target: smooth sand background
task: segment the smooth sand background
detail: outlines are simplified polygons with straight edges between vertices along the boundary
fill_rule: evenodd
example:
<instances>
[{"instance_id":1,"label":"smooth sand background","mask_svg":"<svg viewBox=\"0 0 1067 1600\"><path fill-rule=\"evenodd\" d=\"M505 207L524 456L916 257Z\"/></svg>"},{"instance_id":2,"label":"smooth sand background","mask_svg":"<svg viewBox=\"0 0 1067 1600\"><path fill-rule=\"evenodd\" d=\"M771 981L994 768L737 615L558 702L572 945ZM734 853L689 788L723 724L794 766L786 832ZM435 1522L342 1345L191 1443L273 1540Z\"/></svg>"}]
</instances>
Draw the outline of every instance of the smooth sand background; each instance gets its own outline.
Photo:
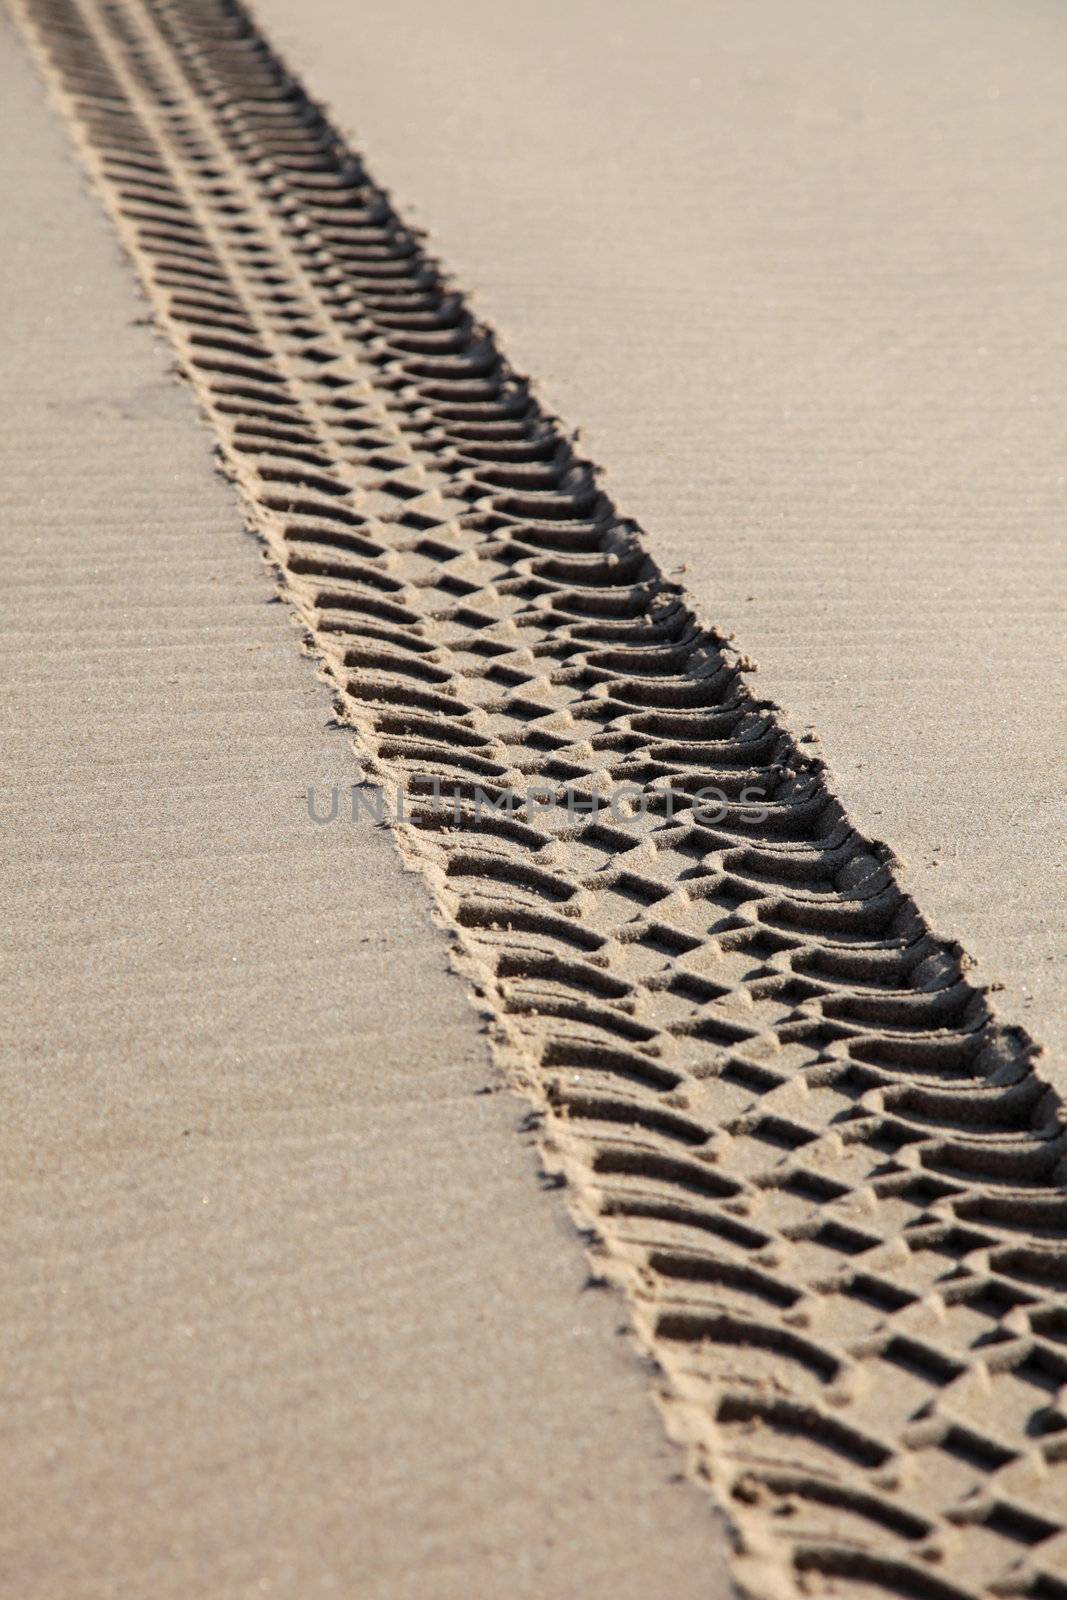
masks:
<instances>
[{"instance_id":1,"label":"smooth sand background","mask_svg":"<svg viewBox=\"0 0 1067 1600\"><path fill-rule=\"evenodd\" d=\"M356 767L346 734L326 731L330 707L224 484L212 475L210 438L143 319L146 306L22 51L7 29L1 41L6 109L3 294L14 337L3 378L5 868L0 904L4 941L0 1179L4 1405L0 1593L18 1600L358 1596L363 1600L721 1595L720 1532L709 1500L682 1482L612 1296L583 1291L586 1267L559 1195L544 1193L517 1099L494 1093L483 1041L419 882L404 872L385 835L367 826L312 827L303 808L306 784L350 783Z\"/></svg>"},{"instance_id":2,"label":"smooth sand background","mask_svg":"<svg viewBox=\"0 0 1067 1600\"><path fill-rule=\"evenodd\" d=\"M812 723L853 820L904 858L903 879L938 930L964 941L985 981L1003 983L1002 1010L1051 1046L1050 1069L1067 1091L1067 863L1064 840L1067 337L1067 210L1062 203L1067 124L1067 10L1049 0L707 0L546 0L535 8L483 0L361 0L357 16L345 0L258 0L257 15L413 216L551 404L576 427L621 509L641 520L664 567L679 569L704 612L760 664L755 690L778 700L799 732Z\"/></svg>"}]
</instances>

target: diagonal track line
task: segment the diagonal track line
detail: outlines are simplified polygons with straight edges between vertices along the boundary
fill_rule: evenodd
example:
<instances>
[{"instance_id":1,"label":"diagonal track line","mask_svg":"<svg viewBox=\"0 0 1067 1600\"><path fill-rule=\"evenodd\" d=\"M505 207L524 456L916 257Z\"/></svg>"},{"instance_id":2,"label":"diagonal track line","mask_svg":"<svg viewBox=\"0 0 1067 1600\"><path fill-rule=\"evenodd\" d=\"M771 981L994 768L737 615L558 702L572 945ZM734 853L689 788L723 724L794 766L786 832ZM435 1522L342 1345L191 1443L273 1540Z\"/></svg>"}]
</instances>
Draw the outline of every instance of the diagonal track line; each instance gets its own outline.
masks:
<instances>
[{"instance_id":1,"label":"diagonal track line","mask_svg":"<svg viewBox=\"0 0 1067 1600\"><path fill-rule=\"evenodd\" d=\"M954 1600L991 1594L1067 1597L1067 1247L1064 1123L1026 1034L999 1021L967 978L963 952L936 939L894 881L889 852L856 836L817 764L798 751L676 584L667 583L556 420L545 413L364 169L233 0L19 0L17 11L219 443L223 462L329 677L370 776L405 801L397 842L424 873L461 967L489 1013L499 1061L535 1104L547 1168L565 1178L600 1271L627 1293L637 1334L660 1368L665 1420L735 1521L738 1580L753 1593L888 1595ZM568 803L549 810L527 796L535 783Z\"/></svg>"}]
</instances>

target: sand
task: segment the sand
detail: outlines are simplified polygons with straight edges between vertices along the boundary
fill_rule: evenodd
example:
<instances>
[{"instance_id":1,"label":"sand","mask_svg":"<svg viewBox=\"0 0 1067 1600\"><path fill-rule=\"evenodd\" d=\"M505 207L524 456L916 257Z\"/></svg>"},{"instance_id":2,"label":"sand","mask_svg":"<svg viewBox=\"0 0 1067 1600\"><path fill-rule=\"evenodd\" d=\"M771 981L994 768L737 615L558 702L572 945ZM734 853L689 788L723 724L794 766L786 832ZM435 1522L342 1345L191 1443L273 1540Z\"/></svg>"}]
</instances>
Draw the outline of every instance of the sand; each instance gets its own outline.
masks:
<instances>
[{"instance_id":1,"label":"sand","mask_svg":"<svg viewBox=\"0 0 1067 1600\"><path fill-rule=\"evenodd\" d=\"M937 935L963 932L952 919L978 900L965 869L952 894L926 907L934 934L888 871L919 896L950 864L922 830L893 834L882 781L902 815L932 786L949 736L924 730L915 697L932 696L967 752L985 748L987 727L955 677L937 670L937 627L908 590L914 558L889 506L863 500L864 537L873 556L862 580L877 589L883 620L857 636L868 647L837 676L811 645L812 596L856 547L804 520L734 539L747 604L764 636L801 649L762 678L701 625L653 560L683 578L699 614L718 585L722 545L710 542L703 501L691 501L686 452L707 446L691 393L665 446L645 417L639 448L616 438L621 475L639 469L644 488L682 529L675 543L651 524L644 547L593 486L593 478L438 293L407 236L359 180L358 171L289 91L263 112L282 79L268 57L231 44L211 1L200 12L160 4L155 22L133 9L121 38L93 3L72 34L53 35L58 73L73 91L103 83L105 100L67 105L87 141L120 230L134 247L162 323L209 413L228 475L331 682L336 715L356 730L367 766L382 781L406 784L415 822L397 835L404 860L426 879L453 962L479 1000L484 1033L458 1026L471 1054L467 1083L499 1083L484 1054L529 1096L547 1173L565 1182L573 1217L587 1231L597 1278L617 1285L627 1302L638 1347L658 1365L667 1430L687 1442L689 1476L709 1481L741 1532L738 1575L756 1593L840 1593L840 1584L861 1582L873 1592L980 1593L1023 1580L1049 1586L1060 1567L1062 1471L1054 1437L1065 1370L1059 1350L1064 1135L1049 1075L1027 1039L1010 1024L1035 1025L1041 985L1023 988L1010 962L1050 955L1033 925L1028 953L1004 934L1006 914L979 918L977 971ZM300 917L285 916L284 956L276 967L263 916L264 879L254 888L256 940L226 952L240 969L221 987L237 1010L304 959L309 1008L318 1016L324 969L341 965L359 990L354 1017L323 1041L303 1016L292 1024L300 1061L300 1135L294 1134L292 1072L282 1062L284 1124L268 1064L277 1058L284 1003L269 997L258 1018L271 1044L234 1094L211 1101L228 1159L196 1172L185 1202L218 1207L195 1259L212 1263L204 1327L226 1376L237 1370L260 1427L249 1436L246 1412L210 1401L210 1427L173 1433L188 1546L147 1551L141 1513L129 1537L133 1570L201 1580L214 1588L267 1581L304 1591L368 1578L341 1566L332 1518L352 1436L338 1415L337 1394L390 1418L408 1396L391 1341L387 1372L362 1343L380 1324L408 1326L391 1234L374 1311L353 1295L349 1266L330 1254L337 1216L308 1175L337 1160L339 1107L362 1122L378 1161L369 1161L368 1207L395 1228L419 1258L426 1230L394 1200L390 1175L408 1202L412 1184L393 1142L414 1138L421 1179L428 1137L448 1177L429 1186L453 1225L465 1206L489 1202L493 1222L446 1234L436 1261L449 1287L427 1282L416 1269L420 1319L412 1356L421 1362L427 1314L436 1332L457 1275L468 1285L462 1307L496 1281L497 1205L474 1163L468 1101L445 1089L452 1139L428 1095L430 1122L412 1130L428 1079L456 1082L449 1021L410 999L436 973L442 1006L457 1005L460 988L445 976L442 940L403 898L412 885L370 830L371 854L360 887L377 912L370 951L352 964L352 934L340 928L342 956L316 931L294 941ZM538 1395L567 1415L566 1442L559 1460L571 1483L596 1480L604 1511L580 1507L571 1542L545 1532L573 1489L537 1478L543 1499L515 1488L522 1524L513 1543L481 1547L477 1506L452 1501L461 1428L447 1429L448 1449L428 1472L424 1415L410 1452L399 1450L392 1525L362 1483L353 1492L377 1536L362 1552L384 1595L423 1587L433 1567L435 1592L482 1591L518 1563L543 1593L544 1541L557 1551L560 1592L685 1592L688 1559L701 1592L720 1584L719 1545L689 1486L665 1487L670 1455L626 1415L617 1441L603 1431L616 1409L613 1373L636 1404L638 1366L616 1340L614 1361L587 1380L569 1349L558 1381L538 1363ZM152 1036L162 1063L175 1040L178 1082L143 1094L146 997L189 1009L184 926L147 968L129 1011L85 959L71 964L70 994L54 1009L77 1065L66 1085L91 1154L107 1150L106 1189L133 1201L126 1239L140 1268L145 1258L144 1198L162 1212L190 1161L157 1159L141 1178L143 1147L152 1149L180 1110L182 1139L195 1139L194 1101L218 1080L220 1033L190 1006L204 1057L177 1028ZM531 812L521 824L465 814L462 826L441 828L420 799L412 762L466 784L517 785L534 773L601 793L609 775L641 778L652 759L683 784L701 768L721 769L725 783L746 763L780 785L766 819L750 825L728 804L726 821L694 827L688 813L665 830L639 810L575 829ZM802 659L852 727L871 697L886 700L887 728L905 720L927 758L925 771L902 768L880 741L875 761L843 771L852 817L898 852L870 849L822 794L800 794L789 775L819 750L805 735ZM226 1460L245 1444L258 1514L278 1446L277 1420L288 1416L313 1443L302 1532L249 1523ZM123 616L151 607L170 623L187 602L196 616L197 670L212 608L187 588L196 573L184 494L179 573L159 558L142 592L130 588L127 533L116 563ZM119 1270L121 1312L158 1347L158 1309L189 1299L183 1273L190 1234L179 1220L162 1288ZM254 1386L248 1387L252 1301L232 1293L262 1266L262 1290L295 1284L296 1305L281 1333L260 1343ZM937 489L941 520L929 563L940 609L953 591L946 575L967 536L958 495ZM997 645L1048 670L1051 633L1029 568L1030 629L1015 638L1009 606ZM885 698L885 629L894 636L890 686L898 687L900 614L921 646L929 684ZM512 1424L523 1409L520 1373L530 1374L529 1346L500 1352L508 1403L506 1461L538 1442ZM306 852L304 836L265 825L275 893L283 879L287 912ZM510 1315L536 1301L536 1315L572 1314L566 1291L542 1293L537 1262L524 1251ZM1023 771L1020 787L1044 868L1030 883L1046 889L1050 840L1043 819L1042 763ZM197 749L218 676L173 674ZM182 1360L162 1364L187 1418L185 1369L199 1375L198 1327L167 1322ZM192 861L228 859L225 843L198 796L191 803ZM824 290L841 345L871 331L871 308ZM630 15L619 51L646 74L658 48L643 12ZM224 638L240 586L227 579L219 644L249 653L268 645L247 617ZM970 578L999 562L1010 586L1017 569L988 530L972 539ZM792 476L811 459L832 476L840 464L800 430L782 457ZM680 371L709 366L689 316L674 306ZM472 12L464 57L475 40L504 52L495 69L518 57L486 12ZM602 1452L637 1483L640 1523L601 1479ZM1006 1027L974 987L1004 955ZM243 918L228 901L212 913L213 965ZM112 1124L100 1121L116 1071L127 1145L114 1145ZM655 332L662 386L649 399L671 399L670 326ZM138 1397L158 1410L158 1364L134 1361ZM44 872L59 868L66 908L79 854L50 848ZM996 856L996 821L976 802L966 824ZM435 1372L417 1392L446 1420L451 1392ZM948 137L950 191L976 141ZM859 646L831 610L824 647L854 652ZM128 831L131 808L111 774L109 815ZM94 1067L86 1006L100 1005L99 1047L107 1068ZM352 910L358 902L331 875L320 899ZM381 885L393 872L401 911L380 917ZM666 62L694 59L681 17ZM839 50L839 63L865 44L866 13ZM92 1552L89 1582L111 1581L111 1556ZM199 774L187 746L174 754L185 786ZM71 806L93 843L100 836L82 796ZM786 707L777 723L751 699L770 692ZM478 1443L474 1481L495 1470L497 1457ZM598 1420L586 1454L573 1430L590 1413ZM725 12L725 38L735 46L745 33L739 14ZM310 1289L289 1256L305 1254L320 1278ZM406 1517L413 1486L426 1510L412 1535ZM526 1226L535 1191L515 1190L516 1217ZM749 130L758 144L775 118L760 106ZM602 334L620 301L598 288ZM329 43L321 20L292 52ZM137 909L158 927L159 884ZM301 743L286 730L280 786ZM352 1077L352 1040L370 1074L370 1088ZM80 1285L114 1299L116 1273ZM826 125L826 105L807 103L800 122ZM418 1024L380 1030L380 1012L396 1012ZM282 608L261 604L280 648ZM1026 682L1027 708L1047 733L1039 697ZM984 48L992 52L1002 13L989 13ZM851 216L831 185L826 217ZM489 1120L514 1102L483 1094ZM136 814L142 833L160 823L150 807ZM621 1569L621 1536L641 1559ZM356 1362L335 1373L323 1348ZM658 1517L657 1481L675 1524ZM57 475L67 527L73 498ZM265 729L284 721L280 706L267 707ZM32 1453L55 1435L25 1433ZM103 1476L114 1471L114 1449L98 1457ZM617 1320L621 1302L590 1296ZM1020 149L1038 130L1022 115ZM29 831L40 828L39 813L22 804ZM539 288L524 281L525 303L536 308ZM535 157L555 168L550 141ZM848 375L833 369L840 404ZM585 1413L567 1404L577 1384ZM558 56L561 35L553 34L547 60ZM1025 450L1035 448L1034 430L1023 428Z\"/></svg>"},{"instance_id":2,"label":"sand","mask_svg":"<svg viewBox=\"0 0 1067 1600\"><path fill-rule=\"evenodd\" d=\"M707 1500L682 1484L611 1298L586 1291L583 1252L558 1195L543 1193L518 1099L481 1092L494 1081L478 1019L448 968L446 940L385 836L370 826L315 829L306 819L305 786L352 782L356 761L269 580L164 346L142 325L145 308L23 51L5 31L5 298L20 334L5 369L5 826L2 1188L5 1416L0 1592L22 1600L102 1600L106 1596L500 1596L650 1596L717 1594L721 1536Z\"/></svg>"},{"instance_id":3,"label":"sand","mask_svg":"<svg viewBox=\"0 0 1067 1600\"><path fill-rule=\"evenodd\" d=\"M779 701L797 731L813 726L851 816L905 861L905 880L938 930L963 941L987 981L1004 983L1003 1008L1045 1040L1055 1064L1067 1057L1067 873L1063 853L1065 498L1062 328L1067 317L1067 217L1055 202L1067 125L1060 80L1067 18L1040 0L892 4L887 0L649 5L548 3L533 10L465 0L442 13L416 0L367 0L354 34L341 0L264 0L257 13L417 221L512 355L581 437L621 509L639 519L665 569L678 569L702 611L760 666L757 691Z\"/></svg>"}]
</instances>

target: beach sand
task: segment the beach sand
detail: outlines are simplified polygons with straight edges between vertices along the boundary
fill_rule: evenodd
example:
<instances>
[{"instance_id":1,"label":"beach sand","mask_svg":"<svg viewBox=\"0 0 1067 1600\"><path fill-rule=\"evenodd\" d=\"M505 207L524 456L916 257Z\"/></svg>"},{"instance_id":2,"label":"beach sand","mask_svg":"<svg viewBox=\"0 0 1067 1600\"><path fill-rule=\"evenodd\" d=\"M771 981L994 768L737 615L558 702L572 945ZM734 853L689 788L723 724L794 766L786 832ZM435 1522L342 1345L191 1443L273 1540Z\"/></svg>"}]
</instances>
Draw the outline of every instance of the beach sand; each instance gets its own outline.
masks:
<instances>
[{"instance_id":1,"label":"beach sand","mask_svg":"<svg viewBox=\"0 0 1067 1600\"><path fill-rule=\"evenodd\" d=\"M708 1481L740 1529L738 1573L755 1594L919 1593L932 1568L977 1595L1027 1559L1043 1582L1056 1569L1061 1465L1031 1442L1058 1427L1062 1128L1042 1084L1063 1090L1062 631L1064 217L1050 202L1065 116L1056 78L1065 22L1049 6L545 7L385 5L263 0L256 13L536 384L705 626L661 637L674 612L581 474L519 496L505 450L492 500L412 429L457 423L455 375L404 333L428 369L381 386L335 291L352 267L254 183L149 27L147 52L172 89L154 100L113 39L104 52L181 181L119 204L145 273L198 257L198 303L153 292L196 396L161 339L21 46L7 39L8 230L0 261L19 337L4 379L9 571L5 809L16 869L2 891L9 942L3 1153L11 1420L4 1592L51 1595L714 1596L728 1592L726 1535ZM416 757L443 772L604 776L651 741L679 777L754 728L743 685L780 711L746 748L822 758L848 816L816 836L837 875L820 880L798 822L780 819L752 850L626 831L439 833L309 821L304 796L354 782L353 729L379 782ZM265 566L194 410L198 395L276 572ZM218 359L237 360L260 444L242 441ZM508 528L463 521L456 482ZM190 193L208 233L176 232ZM245 255L230 215L267 243ZM1000 1024L969 985L995 985ZM211 324L222 358L187 332Z\"/></svg>"},{"instance_id":2,"label":"beach sand","mask_svg":"<svg viewBox=\"0 0 1067 1600\"><path fill-rule=\"evenodd\" d=\"M798 733L812 727L851 817L904 861L904 879L937 930L964 942L986 982L1004 983L1003 1009L1036 1031L1058 1063L1067 1055L1067 865L1064 858L1064 614L1067 407L1061 330L1067 321L1067 212L1055 203L1067 118L1060 82L1067 16L1040 0L889 4L884 0L647 5L549 2L535 10L462 0L443 14L419 0L367 0L354 33L342 0L263 0L256 13L417 223L551 406L576 428L619 508L641 521L653 553L759 670L754 690L777 701Z\"/></svg>"},{"instance_id":3,"label":"beach sand","mask_svg":"<svg viewBox=\"0 0 1067 1600\"><path fill-rule=\"evenodd\" d=\"M647 1596L721 1593L721 1533L707 1498L683 1484L611 1297L586 1290L583 1252L558 1195L543 1192L520 1100L496 1088L481 1023L454 975L423 891L373 824L310 824L304 791L352 784L358 763L271 584L164 346L144 325L145 305L11 30L2 41L7 158L3 279L17 341L5 367L5 821L2 1196L6 1430L0 1592L24 1600L103 1600L104 1596L535 1596Z\"/></svg>"}]
</instances>

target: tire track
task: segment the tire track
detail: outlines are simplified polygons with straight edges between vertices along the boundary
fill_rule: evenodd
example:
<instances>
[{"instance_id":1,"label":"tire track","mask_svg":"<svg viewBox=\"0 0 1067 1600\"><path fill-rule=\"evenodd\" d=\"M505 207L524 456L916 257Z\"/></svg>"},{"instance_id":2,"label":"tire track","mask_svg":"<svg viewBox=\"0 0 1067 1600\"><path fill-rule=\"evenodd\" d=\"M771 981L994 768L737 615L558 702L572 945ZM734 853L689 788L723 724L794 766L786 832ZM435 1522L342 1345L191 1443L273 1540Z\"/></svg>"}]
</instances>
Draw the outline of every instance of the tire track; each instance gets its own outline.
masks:
<instances>
[{"instance_id":1,"label":"tire track","mask_svg":"<svg viewBox=\"0 0 1067 1600\"><path fill-rule=\"evenodd\" d=\"M895 883L888 851L857 836L813 761L798 750L677 585L665 581L557 420L547 415L353 153L231 0L19 0L18 9L95 180L218 437L222 459L323 663L371 777L406 796L400 848L424 870L461 967L491 1016L498 1058L535 1103L548 1170L566 1179L600 1272L628 1294L636 1332L661 1369L666 1422L728 1511L737 1534L737 1578L753 1594L1067 1597L1067 1208L1064 1121L1025 1034L996 1020L957 948L937 939ZM523 801L532 784L571 798L570 815ZM711 820L696 803L709 785L726 798ZM454 817L434 805L434 784L457 797ZM632 785L632 804L608 803L621 784Z\"/></svg>"}]
</instances>

